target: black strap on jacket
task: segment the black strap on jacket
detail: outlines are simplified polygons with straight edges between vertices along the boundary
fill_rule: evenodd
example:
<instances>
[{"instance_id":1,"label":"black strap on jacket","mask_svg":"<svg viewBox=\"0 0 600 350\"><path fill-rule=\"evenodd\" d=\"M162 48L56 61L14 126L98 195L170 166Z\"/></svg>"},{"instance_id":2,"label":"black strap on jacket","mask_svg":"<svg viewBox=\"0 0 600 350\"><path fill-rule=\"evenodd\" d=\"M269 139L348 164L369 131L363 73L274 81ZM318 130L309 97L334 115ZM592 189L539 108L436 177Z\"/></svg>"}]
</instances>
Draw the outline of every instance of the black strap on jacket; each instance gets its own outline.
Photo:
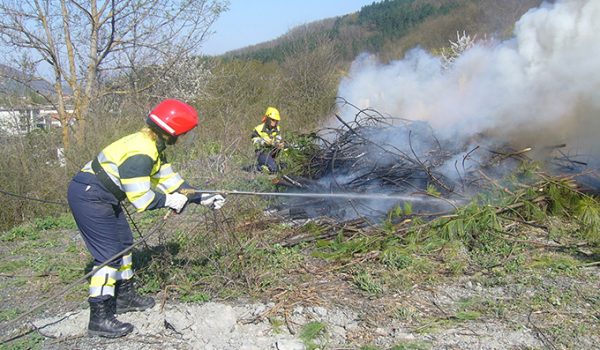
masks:
<instances>
[{"instance_id":1,"label":"black strap on jacket","mask_svg":"<svg viewBox=\"0 0 600 350\"><path fill-rule=\"evenodd\" d=\"M97 158L94 158L91 165L93 170L95 173L98 179L106 189L110 192L120 201L124 200L126 198L126 194L114 183L104 169L100 164Z\"/></svg>"}]
</instances>

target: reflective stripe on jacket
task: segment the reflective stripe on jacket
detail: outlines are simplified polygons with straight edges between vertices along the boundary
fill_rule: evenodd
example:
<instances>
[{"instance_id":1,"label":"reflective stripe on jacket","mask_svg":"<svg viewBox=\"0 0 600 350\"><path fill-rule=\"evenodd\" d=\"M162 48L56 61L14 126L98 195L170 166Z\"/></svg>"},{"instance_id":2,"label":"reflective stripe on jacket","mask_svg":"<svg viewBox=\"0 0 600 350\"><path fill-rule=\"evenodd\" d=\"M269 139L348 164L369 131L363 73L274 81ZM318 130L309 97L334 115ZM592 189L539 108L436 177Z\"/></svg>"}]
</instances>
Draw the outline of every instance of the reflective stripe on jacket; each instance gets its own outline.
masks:
<instances>
[{"instance_id":1,"label":"reflective stripe on jacket","mask_svg":"<svg viewBox=\"0 0 600 350\"><path fill-rule=\"evenodd\" d=\"M171 166L167 161L163 153L165 147L162 140L155 141L149 132L141 131L117 140L102 150L98 156L98 161L109 177L126 195L128 199L139 212L160 207L158 203L164 203L164 194L174 192L185 182L178 173L174 172ZM90 162L83 167L82 171L94 173ZM158 188L162 193L153 191L152 188Z\"/></svg>"},{"instance_id":2,"label":"reflective stripe on jacket","mask_svg":"<svg viewBox=\"0 0 600 350\"><path fill-rule=\"evenodd\" d=\"M266 123L262 123L255 127L252 134L252 138L255 148L259 149L268 146L272 146L275 140L279 140L282 138L278 134L280 133L280 129L279 125L272 129L267 127Z\"/></svg>"}]
</instances>

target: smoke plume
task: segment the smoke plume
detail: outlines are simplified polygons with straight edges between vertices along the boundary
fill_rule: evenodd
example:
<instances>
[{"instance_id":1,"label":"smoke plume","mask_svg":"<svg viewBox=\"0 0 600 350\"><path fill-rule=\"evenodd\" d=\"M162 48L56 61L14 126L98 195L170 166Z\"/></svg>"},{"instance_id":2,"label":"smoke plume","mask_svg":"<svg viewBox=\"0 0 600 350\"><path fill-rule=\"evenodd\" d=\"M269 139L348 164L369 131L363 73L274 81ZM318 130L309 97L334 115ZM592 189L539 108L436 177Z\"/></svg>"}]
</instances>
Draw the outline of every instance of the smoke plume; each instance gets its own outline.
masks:
<instances>
[{"instance_id":1,"label":"smoke plume","mask_svg":"<svg viewBox=\"0 0 600 350\"><path fill-rule=\"evenodd\" d=\"M375 56L364 54L355 59L348 76L340 85L338 95L361 108L372 108L382 113L404 118L429 122L441 139L468 139L480 134L519 147L532 147L539 150L546 146L565 143L574 153L592 156L587 160L599 164L597 152L600 148L600 30L600 0L562 0L552 4L546 3L525 13L516 24L513 38L500 42L483 41L462 53L447 70L443 68L441 59L419 48L412 49L402 60L382 65ZM353 120L355 110L340 111L342 119Z\"/></svg>"}]
</instances>

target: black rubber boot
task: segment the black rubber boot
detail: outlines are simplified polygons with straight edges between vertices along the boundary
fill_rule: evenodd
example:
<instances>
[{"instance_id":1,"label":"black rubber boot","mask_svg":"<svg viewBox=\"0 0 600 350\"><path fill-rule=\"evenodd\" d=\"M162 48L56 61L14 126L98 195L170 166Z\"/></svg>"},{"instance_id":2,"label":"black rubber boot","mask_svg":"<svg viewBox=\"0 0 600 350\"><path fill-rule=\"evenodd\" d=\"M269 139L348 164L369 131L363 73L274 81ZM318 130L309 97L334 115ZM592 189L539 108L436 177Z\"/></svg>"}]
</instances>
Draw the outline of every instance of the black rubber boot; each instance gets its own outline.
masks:
<instances>
[{"instance_id":1,"label":"black rubber boot","mask_svg":"<svg viewBox=\"0 0 600 350\"><path fill-rule=\"evenodd\" d=\"M132 324L128 323L124 323L117 320L114 313L115 303L114 297L98 302L89 301L90 309L90 318L88 326L88 336L98 336L112 338L116 338L121 337L131 332L134 328Z\"/></svg>"},{"instance_id":2,"label":"black rubber boot","mask_svg":"<svg viewBox=\"0 0 600 350\"><path fill-rule=\"evenodd\" d=\"M129 280L117 281L116 290L116 313L119 314L125 313L131 311L142 311L151 308L156 304L152 297L139 295L136 291L132 279Z\"/></svg>"}]
</instances>

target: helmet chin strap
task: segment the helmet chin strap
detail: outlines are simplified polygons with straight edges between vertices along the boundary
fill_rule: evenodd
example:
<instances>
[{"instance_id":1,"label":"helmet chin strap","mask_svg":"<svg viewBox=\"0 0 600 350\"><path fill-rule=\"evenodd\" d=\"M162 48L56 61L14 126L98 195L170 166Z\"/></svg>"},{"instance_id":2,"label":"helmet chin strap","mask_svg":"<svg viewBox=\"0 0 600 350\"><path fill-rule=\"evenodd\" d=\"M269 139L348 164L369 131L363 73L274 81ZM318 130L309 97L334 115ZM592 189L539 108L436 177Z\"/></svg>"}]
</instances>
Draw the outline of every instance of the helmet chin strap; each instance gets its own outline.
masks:
<instances>
[{"instance_id":1,"label":"helmet chin strap","mask_svg":"<svg viewBox=\"0 0 600 350\"><path fill-rule=\"evenodd\" d=\"M178 138L178 136L174 136L166 134L163 134L165 142L168 145L173 145L177 142Z\"/></svg>"}]
</instances>

